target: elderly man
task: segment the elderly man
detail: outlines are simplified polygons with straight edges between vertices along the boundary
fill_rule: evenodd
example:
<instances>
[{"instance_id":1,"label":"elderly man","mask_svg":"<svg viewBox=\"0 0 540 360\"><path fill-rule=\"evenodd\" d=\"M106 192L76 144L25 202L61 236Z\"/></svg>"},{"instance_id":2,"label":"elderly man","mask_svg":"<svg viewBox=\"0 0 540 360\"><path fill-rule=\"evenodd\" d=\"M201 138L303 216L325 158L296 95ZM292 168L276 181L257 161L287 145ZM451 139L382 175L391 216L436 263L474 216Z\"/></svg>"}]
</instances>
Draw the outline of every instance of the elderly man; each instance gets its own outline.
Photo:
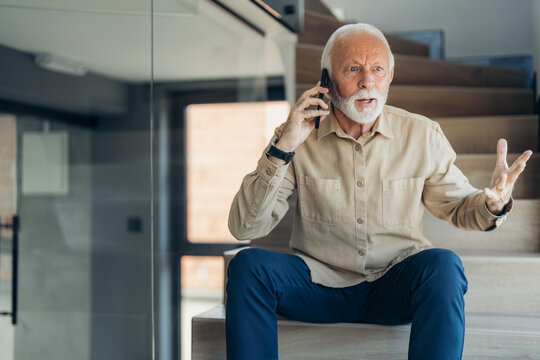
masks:
<instances>
[{"instance_id":1,"label":"elderly man","mask_svg":"<svg viewBox=\"0 0 540 360\"><path fill-rule=\"evenodd\" d=\"M473 188L454 163L456 156L437 123L426 118L385 104L394 72L394 59L384 35L372 25L357 24L343 26L333 34L324 48L322 67L328 69L331 81L328 89L318 85L303 93L284 124L276 129L275 136L259 161L256 170L245 177L231 207L228 227L237 239L250 239L267 235L279 222L289 209L287 200L296 188L298 197L290 245L295 255L256 249L242 251L232 260L228 270L226 330L228 359L278 359L276 314L292 320L317 323L352 322L392 325L412 323L409 346L409 359L461 359L464 336L464 296L468 284L459 257L449 250L434 249L422 233L422 214L425 206L435 215L461 228L488 231L500 225L512 207L511 194L514 182L523 170L531 152L523 153L510 168L506 163L506 142L501 139L497 145L498 159L490 187L481 191ZM332 103L328 106L317 97L321 94L329 94ZM322 119L319 130L314 131L314 117ZM313 110L317 104L323 109Z\"/></svg>"}]
</instances>

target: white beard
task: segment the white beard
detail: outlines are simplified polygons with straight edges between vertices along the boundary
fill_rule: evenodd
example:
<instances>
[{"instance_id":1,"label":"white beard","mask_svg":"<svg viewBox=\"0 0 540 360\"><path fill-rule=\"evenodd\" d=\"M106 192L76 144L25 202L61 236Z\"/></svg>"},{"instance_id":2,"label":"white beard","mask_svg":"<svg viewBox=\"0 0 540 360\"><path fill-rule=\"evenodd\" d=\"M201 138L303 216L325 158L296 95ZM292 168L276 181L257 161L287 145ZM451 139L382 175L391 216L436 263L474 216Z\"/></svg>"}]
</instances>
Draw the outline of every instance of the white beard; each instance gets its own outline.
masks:
<instances>
[{"instance_id":1,"label":"white beard","mask_svg":"<svg viewBox=\"0 0 540 360\"><path fill-rule=\"evenodd\" d=\"M360 124L364 124L374 122L378 117L380 115L387 100L389 87L384 95L381 95L376 89L366 90L360 90L355 94L346 99L341 97L332 82L330 86L330 95L332 104L350 119ZM363 99L364 98L374 98L377 102L376 108L365 108L360 111L355 107L355 100Z\"/></svg>"}]
</instances>

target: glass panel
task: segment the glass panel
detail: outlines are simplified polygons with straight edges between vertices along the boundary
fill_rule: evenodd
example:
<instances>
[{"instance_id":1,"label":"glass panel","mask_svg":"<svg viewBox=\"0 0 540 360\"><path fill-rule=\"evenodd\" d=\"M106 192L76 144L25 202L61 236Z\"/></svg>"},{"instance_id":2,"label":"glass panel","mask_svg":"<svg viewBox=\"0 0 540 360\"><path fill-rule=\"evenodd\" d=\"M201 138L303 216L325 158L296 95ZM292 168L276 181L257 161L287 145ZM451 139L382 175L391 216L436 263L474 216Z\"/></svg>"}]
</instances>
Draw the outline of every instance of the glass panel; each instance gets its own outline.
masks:
<instances>
[{"instance_id":1,"label":"glass panel","mask_svg":"<svg viewBox=\"0 0 540 360\"><path fill-rule=\"evenodd\" d=\"M258 159L272 136L275 128L286 119L290 106L287 101L269 102L211 104L189 105L186 110L187 142L187 157L188 239L193 242L235 242L227 227L227 219L231 202L238 189L244 175L254 170Z\"/></svg>"},{"instance_id":2,"label":"glass panel","mask_svg":"<svg viewBox=\"0 0 540 360\"><path fill-rule=\"evenodd\" d=\"M241 244L232 239L227 227L227 217L231 201L245 173L255 169L257 161L271 137L275 126L286 119L289 105L283 101L294 96L294 70L295 35L250 1L199 1L197 11L193 16L163 16L156 14L153 18L154 28L153 37L155 126L156 130L155 165L158 220L156 224L156 248L159 252L156 261L157 347L174 358L190 359L191 316L206 310L219 303L223 296L222 280L223 260L219 258L224 250ZM200 255L206 259L185 257L187 255ZM207 255L219 260L206 260ZM182 339L182 349L178 345L178 339Z\"/></svg>"},{"instance_id":3,"label":"glass panel","mask_svg":"<svg viewBox=\"0 0 540 360\"><path fill-rule=\"evenodd\" d=\"M93 12L137 15L150 15L151 9L151 4L149 0L48 0L0 0L0 6L7 7L14 7L30 9L46 9L66 11L76 11ZM197 0L155 0L154 14L165 15L190 15L196 13L197 9Z\"/></svg>"},{"instance_id":4,"label":"glass panel","mask_svg":"<svg viewBox=\"0 0 540 360\"><path fill-rule=\"evenodd\" d=\"M145 359L152 359L151 208L151 160L150 95L151 73L151 0L138 0L127 8L129 2L59 1L0 1L0 114L0 166L0 217L19 215L21 225L19 231L17 324L13 327L4 315L0 324L0 351L2 360ZM4 262L2 245L2 262L0 267L2 310L12 288L3 280L10 275ZM5 118L12 120L11 140L15 150L6 146ZM5 159L10 159L15 182L5 182ZM5 199L14 198L13 206L5 207ZM2 229L2 240L10 234Z\"/></svg>"},{"instance_id":5,"label":"glass panel","mask_svg":"<svg viewBox=\"0 0 540 360\"><path fill-rule=\"evenodd\" d=\"M207 256L203 257L187 256L183 256L181 262L182 285L181 328L182 359L191 359L191 318L219 304L223 301L224 269L224 262L223 257L213 257Z\"/></svg>"}]
</instances>

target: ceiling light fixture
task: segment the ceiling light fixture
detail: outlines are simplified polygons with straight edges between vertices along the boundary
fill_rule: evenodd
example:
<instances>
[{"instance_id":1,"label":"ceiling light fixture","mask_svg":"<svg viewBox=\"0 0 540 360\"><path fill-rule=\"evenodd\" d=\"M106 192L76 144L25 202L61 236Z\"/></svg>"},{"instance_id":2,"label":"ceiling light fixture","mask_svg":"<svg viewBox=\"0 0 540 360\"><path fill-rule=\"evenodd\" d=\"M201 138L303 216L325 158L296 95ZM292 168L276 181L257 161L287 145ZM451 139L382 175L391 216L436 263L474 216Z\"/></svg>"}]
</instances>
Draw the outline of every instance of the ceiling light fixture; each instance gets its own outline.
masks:
<instances>
[{"instance_id":1,"label":"ceiling light fixture","mask_svg":"<svg viewBox=\"0 0 540 360\"><path fill-rule=\"evenodd\" d=\"M79 76L83 76L87 73L87 69L83 64L49 53L40 53L35 56L35 63L39 66L43 68L48 70L66 74Z\"/></svg>"}]
</instances>

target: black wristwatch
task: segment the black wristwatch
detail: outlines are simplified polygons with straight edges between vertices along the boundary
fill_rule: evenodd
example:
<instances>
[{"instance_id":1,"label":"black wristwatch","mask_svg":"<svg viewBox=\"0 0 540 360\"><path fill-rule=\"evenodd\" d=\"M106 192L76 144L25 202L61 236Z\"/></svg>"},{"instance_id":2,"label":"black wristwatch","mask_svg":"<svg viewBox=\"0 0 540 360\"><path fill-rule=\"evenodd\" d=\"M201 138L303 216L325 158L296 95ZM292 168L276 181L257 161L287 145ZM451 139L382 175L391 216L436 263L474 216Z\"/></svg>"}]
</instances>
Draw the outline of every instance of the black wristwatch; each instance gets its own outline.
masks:
<instances>
[{"instance_id":1,"label":"black wristwatch","mask_svg":"<svg viewBox=\"0 0 540 360\"><path fill-rule=\"evenodd\" d=\"M272 156L279 159L283 160L288 164L292 159L295 154L295 152L285 152L273 146L277 143L278 139L277 137L274 137L270 142L265 152L267 156Z\"/></svg>"}]
</instances>

